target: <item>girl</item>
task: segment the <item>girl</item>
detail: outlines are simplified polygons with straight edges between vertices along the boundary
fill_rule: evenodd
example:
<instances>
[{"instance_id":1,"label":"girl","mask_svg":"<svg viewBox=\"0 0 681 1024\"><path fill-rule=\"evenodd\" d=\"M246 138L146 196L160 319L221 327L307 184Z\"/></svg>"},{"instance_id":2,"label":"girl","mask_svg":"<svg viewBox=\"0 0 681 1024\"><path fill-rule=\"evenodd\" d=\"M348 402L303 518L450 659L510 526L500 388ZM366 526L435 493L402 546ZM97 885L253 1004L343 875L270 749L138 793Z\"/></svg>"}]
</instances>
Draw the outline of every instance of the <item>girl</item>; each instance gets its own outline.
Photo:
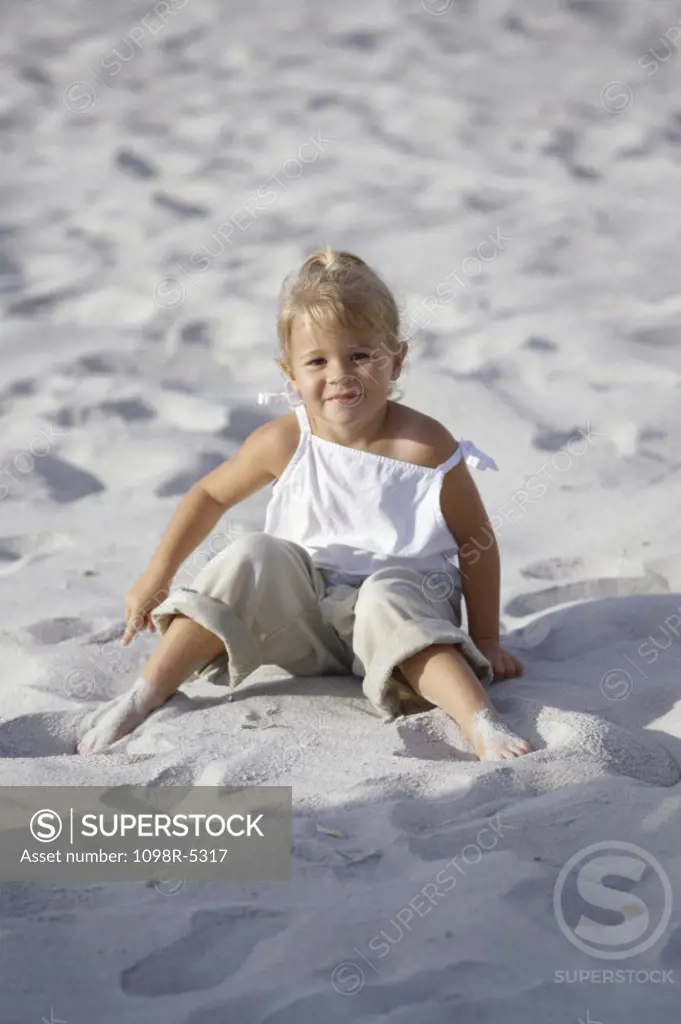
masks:
<instances>
[{"instance_id":1,"label":"girl","mask_svg":"<svg viewBox=\"0 0 681 1024\"><path fill-rule=\"evenodd\" d=\"M499 719L484 689L490 682L522 674L522 665L499 644L499 555L483 504L466 465L497 468L472 442L456 441L439 421L393 401L391 390L406 356L395 299L383 281L360 257L326 248L308 257L297 275L282 287L277 328L282 352L278 363L298 401L293 411L255 429L237 453L194 485L177 508L145 573L126 596L126 646L140 627L161 631L162 639L129 692L110 703L77 744L80 754L99 752L133 730L193 673L233 689L263 664L276 664L297 676L337 673L362 675L364 694L384 717L394 717L407 697L440 707L460 724L481 760L514 758L532 749ZM210 561L189 586L168 593L176 571L229 509L274 480L264 531L243 535ZM461 628L461 596L466 599L468 633ZM463 573L452 565L458 544Z\"/></svg>"}]
</instances>

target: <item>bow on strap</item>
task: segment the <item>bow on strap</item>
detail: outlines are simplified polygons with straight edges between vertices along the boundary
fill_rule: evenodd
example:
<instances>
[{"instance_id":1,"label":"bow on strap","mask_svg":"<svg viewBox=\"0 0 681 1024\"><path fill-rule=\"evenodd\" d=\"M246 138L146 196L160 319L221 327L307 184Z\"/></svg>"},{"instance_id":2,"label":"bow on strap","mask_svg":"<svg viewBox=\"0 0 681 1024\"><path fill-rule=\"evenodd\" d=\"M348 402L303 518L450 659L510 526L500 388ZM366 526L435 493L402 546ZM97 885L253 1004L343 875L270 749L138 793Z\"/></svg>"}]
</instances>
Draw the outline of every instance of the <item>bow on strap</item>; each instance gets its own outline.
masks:
<instances>
[{"instance_id":1,"label":"bow on strap","mask_svg":"<svg viewBox=\"0 0 681 1024\"><path fill-rule=\"evenodd\" d=\"M470 440L459 440L458 444L467 465L479 470L492 469L498 471L498 467L494 459L489 456L481 450Z\"/></svg>"},{"instance_id":2,"label":"bow on strap","mask_svg":"<svg viewBox=\"0 0 681 1024\"><path fill-rule=\"evenodd\" d=\"M264 405L274 403L283 403L289 401L290 396L288 391L283 391L279 392L259 392L257 400L259 405Z\"/></svg>"}]
</instances>

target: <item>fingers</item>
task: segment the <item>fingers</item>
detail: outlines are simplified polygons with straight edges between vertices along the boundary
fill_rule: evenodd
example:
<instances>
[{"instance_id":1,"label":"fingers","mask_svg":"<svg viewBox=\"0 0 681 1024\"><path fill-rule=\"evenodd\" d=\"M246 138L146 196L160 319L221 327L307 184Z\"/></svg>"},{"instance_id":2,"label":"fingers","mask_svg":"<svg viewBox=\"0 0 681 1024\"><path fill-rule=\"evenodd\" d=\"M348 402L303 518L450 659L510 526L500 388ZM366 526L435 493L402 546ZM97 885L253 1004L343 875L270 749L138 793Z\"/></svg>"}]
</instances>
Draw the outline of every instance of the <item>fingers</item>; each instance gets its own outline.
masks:
<instances>
[{"instance_id":1,"label":"fingers","mask_svg":"<svg viewBox=\"0 0 681 1024\"><path fill-rule=\"evenodd\" d=\"M124 646L128 646L138 631L145 630L151 633L157 633L157 628L151 621L140 624L130 624L127 628L121 639L121 644Z\"/></svg>"},{"instance_id":2,"label":"fingers","mask_svg":"<svg viewBox=\"0 0 681 1024\"><path fill-rule=\"evenodd\" d=\"M128 616L127 626L121 641L122 645L127 646L139 630L146 629L153 631L153 625L147 615L132 614Z\"/></svg>"},{"instance_id":3,"label":"fingers","mask_svg":"<svg viewBox=\"0 0 681 1024\"><path fill-rule=\"evenodd\" d=\"M502 656L497 659L493 665L494 673L494 680L501 681L515 677L523 674L524 670L524 665L506 651L504 651Z\"/></svg>"},{"instance_id":4,"label":"fingers","mask_svg":"<svg viewBox=\"0 0 681 1024\"><path fill-rule=\"evenodd\" d=\"M517 659L511 655L509 656L512 666L514 676L522 675L524 671L524 667L522 663Z\"/></svg>"},{"instance_id":5,"label":"fingers","mask_svg":"<svg viewBox=\"0 0 681 1024\"><path fill-rule=\"evenodd\" d=\"M131 607L130 602L126 599L125 610L125 617L126 627L123 635L121 639L121 643L123 646L127 646L136 632L135 617Z\"/></svg>"},{"instance_id":6,"label":"fingers","mask_svg":"<svg viewBox=\"0 0 681 1024\"><path fill-rule=\"evenodd\" d=\"M503 681L508 676L508 668L506 659L503 653L501 653L493 660L494 680L497 681Z\"/></svg>"},{"instance_id":7,"label":"fingers","mask_svg":"<svg viewBox=\"0 0 681 1024\"><path fill-rule=\"evenodd\" d=\"M521 663L516 660L513 656L509 655L506 664L506 677L510 678L516 677L523 674L523 667Z\"/></svg>"}]
</instances>

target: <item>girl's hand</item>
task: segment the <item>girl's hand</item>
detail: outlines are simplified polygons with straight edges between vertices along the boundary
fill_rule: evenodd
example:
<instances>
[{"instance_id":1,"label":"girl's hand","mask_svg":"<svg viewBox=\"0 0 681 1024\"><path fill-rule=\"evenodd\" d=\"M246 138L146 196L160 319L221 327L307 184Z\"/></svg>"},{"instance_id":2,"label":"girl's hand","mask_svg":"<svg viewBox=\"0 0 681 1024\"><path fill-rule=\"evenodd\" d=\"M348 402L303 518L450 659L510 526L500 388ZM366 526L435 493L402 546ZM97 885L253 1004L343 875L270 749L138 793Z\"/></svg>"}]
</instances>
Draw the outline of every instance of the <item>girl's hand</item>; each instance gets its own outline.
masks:
<instances>
[{"instance_id":1,"label":"girl's hand","mask_svg":"<svg viewBox=\"0 0 681 1024\"><path fill-rule=\"evenodd\" d=\"M125 596L125 613L126 629L121 641L124 646L128 645L137 631L145 628L152 632L156 630L150 616L151 611L159 605L168 595L173 576L164 571L149 567Z\"/></svg>"},{"instance_id":2,"label":"girl's hand","mask_svg":"<svg viewBox=\"0 0 681 1024\"><path fill-rule=\"evenodd\" d=\"M476 639L472 637L473 641L482 654L486 657L493 667L493 677L495 681L499 681L515 677L523 674L524 665L500 645L497 641L487 638Z\"/></svg>"}]
</instances>

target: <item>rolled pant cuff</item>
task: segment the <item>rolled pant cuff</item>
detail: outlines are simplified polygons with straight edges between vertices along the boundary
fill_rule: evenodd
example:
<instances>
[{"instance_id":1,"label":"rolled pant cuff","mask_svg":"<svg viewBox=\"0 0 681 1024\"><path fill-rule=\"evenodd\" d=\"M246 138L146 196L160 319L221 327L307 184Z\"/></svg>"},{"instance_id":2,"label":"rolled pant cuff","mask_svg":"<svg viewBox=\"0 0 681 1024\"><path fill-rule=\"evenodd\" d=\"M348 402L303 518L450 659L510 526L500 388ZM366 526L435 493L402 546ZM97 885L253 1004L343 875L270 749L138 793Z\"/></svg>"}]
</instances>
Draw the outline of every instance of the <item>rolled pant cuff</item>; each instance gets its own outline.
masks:
<instances>
[{"instance_id":1,"label":"rolled pant cuff","mask_svg":"<svg viewBox=\"0 0 681 1024\"><path fill-rule=\"evenodd\" d=\"M220 638L225 645L227 662L224 672L219 669L219 664L226 656L220 655L206 662L196 673L212 682L226 673L228 677L228 687L231 692L252 673L262 666L261 652L249 631L225 603L210 596L193 591L187 588L180 588L171 594L151 612L151 618L163 634L170 624L162 619L178 614L185 615Z\"/></svg>"},{"instance_id":2,"label":"rolled pant cuff","mask_svg":"<svg viewBox=\"0 0 681 1024\"><path fill-rule=\"evenodd\" d=\"M424 619L400 625L391 635L366 669L363 684L363 692L381 715L389 721L399 715L401 703L396 681L391 678L395 667L404 660L434 644L452 644L460 647L462 653L469 663L482 685L487 686L493 681L493 670L491 664L478 649L465 631L444 620Z\"/></svg>"}]
</instances>

